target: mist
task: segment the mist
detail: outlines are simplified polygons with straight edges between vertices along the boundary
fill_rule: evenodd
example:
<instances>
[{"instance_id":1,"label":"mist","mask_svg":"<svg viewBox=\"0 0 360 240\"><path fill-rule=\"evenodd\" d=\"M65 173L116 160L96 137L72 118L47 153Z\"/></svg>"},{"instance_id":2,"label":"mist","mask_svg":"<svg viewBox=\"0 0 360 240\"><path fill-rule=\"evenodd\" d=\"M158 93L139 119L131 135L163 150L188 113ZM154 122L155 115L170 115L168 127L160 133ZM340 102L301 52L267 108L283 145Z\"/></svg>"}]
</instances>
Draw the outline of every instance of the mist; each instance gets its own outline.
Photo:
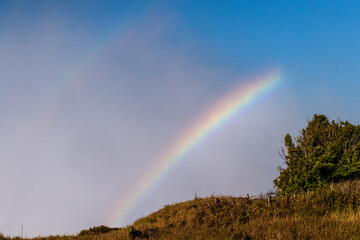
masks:
<instances>
[{"instance_id":1,"label":"mist","mask_svg":"<svg viewBox=\"0 0 360 240\"><path fill-rule=\"evenodd\" d=\"M269 70L269 65L254 67L249 71L230 69L216 57L216 52L205 53L189 40L184 39L184 44L168 40L177 21L165 15L161 18L149 16L139 19L123 27L116 28L102 40L92 30L80 25L74 25L61 15L46 14L23 24L11 21L18 12L9 14L7 24L0 34L0 118L2 123L0 129L0 211L2 215L0 229L4 234L19 235L23 225L25 236L72 234L93 226L109 223L109 217L121 198L125 196L147 170L195 120L233 87L243 84ZM126 225L138 218L157 210L166 204L214 194L239 195L263 193L273 188L272 181L277 175L277 167L282 161L278 155L285 134L299 128L304 124L285 78L284 85L238 114L207 138L175 166L163 175L157 185L140 200L136 208L132 209L122 224Z\"/></svg>"}]
</instances>

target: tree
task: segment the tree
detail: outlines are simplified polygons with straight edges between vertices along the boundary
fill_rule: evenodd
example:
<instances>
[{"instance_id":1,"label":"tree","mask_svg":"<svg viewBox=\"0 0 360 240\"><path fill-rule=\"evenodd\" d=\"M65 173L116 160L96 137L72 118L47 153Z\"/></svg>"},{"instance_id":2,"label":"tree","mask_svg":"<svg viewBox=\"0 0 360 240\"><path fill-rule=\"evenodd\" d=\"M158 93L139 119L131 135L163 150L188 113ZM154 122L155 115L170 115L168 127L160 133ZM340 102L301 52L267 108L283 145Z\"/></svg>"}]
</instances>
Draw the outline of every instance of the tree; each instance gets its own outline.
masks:
<instances>
[{"instance_id":1,"label":"tree","mask_svg":"<svg viewBox=\"0 0 360 240\"><path fill-rule=\"evenodd\" d=\"M279 167L279 175L273 182L281 194L289 194L315 190L320 187L327 187L330 183L343 181L353 179L360 179L360 126L353 125L347 121L330 122L326 116L315 114L313 119L309 122L307 127L300 132L299 136L294 139L288 133L284 139L285 145L282 149L282 156L284 159L284 167Z\"/></svg>"}]
</instances>

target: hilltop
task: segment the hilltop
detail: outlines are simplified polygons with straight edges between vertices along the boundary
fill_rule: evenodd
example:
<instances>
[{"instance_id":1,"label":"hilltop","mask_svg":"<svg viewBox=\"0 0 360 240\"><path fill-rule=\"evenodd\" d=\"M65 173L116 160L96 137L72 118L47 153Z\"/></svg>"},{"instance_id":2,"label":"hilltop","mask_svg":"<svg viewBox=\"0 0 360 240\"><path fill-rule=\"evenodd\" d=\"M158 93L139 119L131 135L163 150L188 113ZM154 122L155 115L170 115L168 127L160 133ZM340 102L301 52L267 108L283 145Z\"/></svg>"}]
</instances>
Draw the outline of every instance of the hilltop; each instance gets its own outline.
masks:
<instances>
[{"instance_id":1,"label":"hilltop","mask_svg":"<svg viewBox=\"0 0 360 240\"><path fill-rule=\"evenodd\" d=\"M237 197L215 196L207 198L196 199L189 201L168 206L144 218L138 220L133 224L134 228L146 232L147 228L153 230L151 237L155 239L358 239L360 232L360 181L349 181L343 183L333 184L328 188L320 189L314 192L284 196L264 195L254 198L248 197Z\"/></svg>"},{"instance_id":2,"label":"hilltop","mask_svg":"<svg viewBox=\"0 0 360 240\"><path fill-rule=\"evenodd\" d=\"M77 236L54 236L33 238L33 240L90 240L97 239L106 240L131 239L129 232L130 228L137 235L136 239L177 239L182 240L191 239L291 239L358 239L360 232L360 181L348 181L343 183L331 184L329 188L321 188L316 191L290 195L281 195L269 194L252 197L213 196L205 198L198 198L188 201L165 206L161 209L143 218L138 219L132 225L125 228L114 229L103 226L81 231ZM19 240L20 238L3 237L2 240Z\"/></svg>"}]
</instances>

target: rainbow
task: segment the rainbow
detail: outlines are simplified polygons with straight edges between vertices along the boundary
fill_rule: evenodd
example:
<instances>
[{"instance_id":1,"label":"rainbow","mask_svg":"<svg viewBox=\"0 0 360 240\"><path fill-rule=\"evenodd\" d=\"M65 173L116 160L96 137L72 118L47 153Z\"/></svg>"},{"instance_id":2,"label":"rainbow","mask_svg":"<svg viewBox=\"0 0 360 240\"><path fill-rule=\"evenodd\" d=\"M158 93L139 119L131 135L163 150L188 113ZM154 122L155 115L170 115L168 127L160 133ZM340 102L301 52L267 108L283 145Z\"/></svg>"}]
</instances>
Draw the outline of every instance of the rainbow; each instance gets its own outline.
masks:
<instances>
[{"instance_id":1,"label":"rainbow","mask_svg":"<svg viewBox=\"0 0 360 240\"><path fill-rule=\"evenodd\" d=\"M121 224L125 216L135 207L137 203L160 179L172 166L178 162L196 146L231 118L237 115L239 111L244 109L276 88L281 81L281 72L277 70L266 74L249 82L248 84L239 86L231 91L216 103L206 112L189 128L178 139L156 163L152 164L152 168L147 171L135 185L132 185L131 191L126 194L124 198L120 199L116 208L112 210L109 225L114 226Z\"/></svg>"}]
</instances>

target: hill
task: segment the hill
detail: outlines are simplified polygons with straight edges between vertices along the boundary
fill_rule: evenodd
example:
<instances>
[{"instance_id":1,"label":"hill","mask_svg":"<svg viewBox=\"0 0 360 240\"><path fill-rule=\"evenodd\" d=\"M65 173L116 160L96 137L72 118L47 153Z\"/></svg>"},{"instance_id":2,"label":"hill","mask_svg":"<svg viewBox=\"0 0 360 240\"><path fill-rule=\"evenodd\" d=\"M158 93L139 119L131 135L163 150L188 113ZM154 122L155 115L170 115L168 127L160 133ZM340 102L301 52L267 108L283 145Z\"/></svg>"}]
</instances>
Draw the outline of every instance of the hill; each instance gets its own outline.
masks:
<instances>
[{"instance_id":1,"label":"hill","mask_svg":"<svg viewBox=\"0 0 360 240\"><path fill-rule=\"evenodd\" d=\"M158 211L136 221L131 226L124 228L114 229L102 226L84 230L76 236L54 236L33 238L33 240L89 240L97 239L106 240L131 239L131 233L135 239L177 239L181 240L192 239L295 239L359 239L360 233L360 181L348 181L343 183L331 184L329 188L321 188L316 191L286 196L271 194L249 197L213 196L205 198L197 198L184 202L166 206ZM3 237L3 240L19 240L20 238Z\"/></svg>"},{"instance_id":2,"label":"hill","mask_svg":"<svg viewBox=\"0 0 360 240\"><path fill-rule=\"evenodd\" d=\"M360 233L360 181L349 181L348 182L335 184L326 189L319 189L318 191L286 196L279 196L265 195L254 198L246 197L229 197L221 196L198 199L168 206L144 218L140 219L133 224L134 228L143 231L147 229L159 229L153 233L154 239L359 239Z\"/></svg>"}]
</instances>

